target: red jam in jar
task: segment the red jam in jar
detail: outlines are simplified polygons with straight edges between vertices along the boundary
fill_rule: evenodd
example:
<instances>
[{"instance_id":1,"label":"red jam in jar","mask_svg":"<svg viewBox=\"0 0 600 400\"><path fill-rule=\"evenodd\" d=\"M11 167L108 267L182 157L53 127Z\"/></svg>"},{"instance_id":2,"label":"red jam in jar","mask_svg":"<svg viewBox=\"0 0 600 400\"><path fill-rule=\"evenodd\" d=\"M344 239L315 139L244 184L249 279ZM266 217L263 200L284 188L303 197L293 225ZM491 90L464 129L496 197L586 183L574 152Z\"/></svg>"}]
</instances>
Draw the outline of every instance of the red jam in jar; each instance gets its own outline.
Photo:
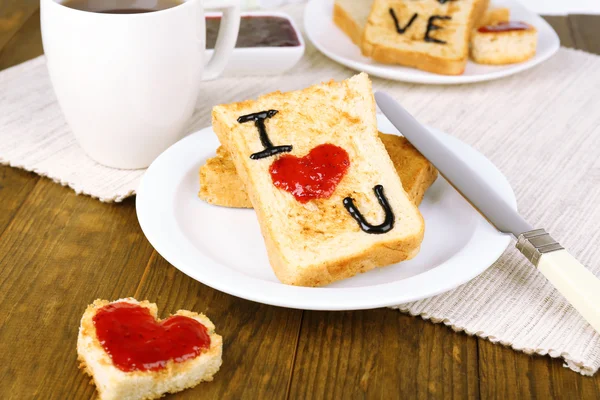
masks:
<instances>
[{"instance_id":1,"label":"red jam in jar","mask_svg":"<svg viewBox=\"0 0 600 400\"><path fill-rule=\"evenodd\" d=\"M165 367L168 361L182 362L196 357L210 347L210 337L206 327L194 319L178 315L172 316L159 322L152 316L147 308L138 305L125 302L117 302L105 306L99 309L93 318L97 337L105 351L109 354L115 366L125 372L136 371L158 370Z\"/></svg>"},{"instance_id":2,"label":"red jam in jar","mask_svg":"<svg viewBox=\"0 0 600 400\"><path fill-rule=\"evenodd\" d=\"M289 192L301 203L306 203L311 200L316 199L329 198L349 168L350 164L348 153L342 148L332 144L326 143L313 148L305 157L298 157L286 154L277 159L270 167L270 172L274 186Z\"/></svg>"},{"instance_id":3,"label":"red jam in jar","mask_svg":"<svg viewBox=\"0 0 600 400\"><path fill-rule=\"evenodd\" d=\"M287 18L276 16L241 16L239 32L235 48L277 47L293 47L300 46L300 42L296 31L291 23ZM208 17L206 20L206 49L213 49L215 45L221 20L221 17Z\"/></svg>"}]
</instances>

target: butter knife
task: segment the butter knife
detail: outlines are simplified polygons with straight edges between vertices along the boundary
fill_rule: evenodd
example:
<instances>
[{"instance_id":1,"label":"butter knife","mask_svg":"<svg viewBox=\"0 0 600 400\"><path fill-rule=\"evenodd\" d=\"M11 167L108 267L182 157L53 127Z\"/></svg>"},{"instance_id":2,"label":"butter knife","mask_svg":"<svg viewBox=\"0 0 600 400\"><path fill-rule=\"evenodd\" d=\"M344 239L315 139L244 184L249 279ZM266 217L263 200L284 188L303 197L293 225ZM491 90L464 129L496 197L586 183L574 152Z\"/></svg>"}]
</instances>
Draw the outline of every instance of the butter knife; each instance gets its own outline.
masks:
<instances>
[{"instance_id":1,"label":"butter knife","mask_svg":"<svg viewBox=\"0 0 600 400\"><path fill-rule=\"evenodd\" d=\"M419 122L389 95L382 92L375 92L375 99L382 112L408 141L430 161L453 187L475 207L485 218L501 232L513 235L516 239L516 247L556 288L589 323L600 334L600 280L571 255L543 229L535 229L528 223L506 202L495 192L488 182Z\"/></svg>"}]
</instances>

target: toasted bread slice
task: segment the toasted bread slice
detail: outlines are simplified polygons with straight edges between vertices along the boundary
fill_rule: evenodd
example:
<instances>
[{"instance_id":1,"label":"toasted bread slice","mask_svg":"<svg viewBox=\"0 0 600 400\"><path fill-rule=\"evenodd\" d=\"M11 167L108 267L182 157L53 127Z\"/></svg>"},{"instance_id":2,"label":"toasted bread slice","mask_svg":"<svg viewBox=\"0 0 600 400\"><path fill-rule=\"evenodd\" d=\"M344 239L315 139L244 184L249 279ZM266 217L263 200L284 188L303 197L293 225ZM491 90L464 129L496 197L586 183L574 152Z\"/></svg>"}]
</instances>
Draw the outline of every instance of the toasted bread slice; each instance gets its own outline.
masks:
<instances>
[{"instance_id":1,"label":"toasted bread slice","mask_svg":"<svg viewBox=\"0 0 600 400\"><path fill-rule=\"evenodd\" d=\"M402 182L404 188L412 202L418 206L421 202L428 188L434 183L438 176L438 171L406 138L395 135L385 134L380 134L380 137L387 151Z\"/></svg>"},{"instance_id":2,"label":"toasted bread slice","mask_svg":"<svg viewBox=\"0 0 600 400\"><path fill-rule=\"evenodd\" d=\"M217 149L217 155L206 162L199 170L200 180L200 186L199 197L209 203L220 206L239 208L253 208L250 200L242 182L238 176L233 163L227 151L222 146ZM378 133L389 155L400 178L404 189L413 203L419 206L426 191L436 179L438 174L433 165L410 144L407 139L401 136Z\"/></svg>"},{"instance_id":3,"label":"toasted bread slice","mask_svg":"<svg viewBox=\"0 0 600 400\"><path fill-rule=\"evenodd\" d=\"M519 22L510 22L508 23L499 23L481 27L474 31L471 42L471 55L474 61L481 64L501 65L522 62L531 58L536 54L537 40L537 30L532 26L528 24ZM519 29L512 29L510 28L518 25Z\"/></svg>"},{"instance_id":4,"label":"toasted bread slice","mask_svg":"<svg viewBox=\"0 0 600 400\"><path fill-rule=\"evenodd\" d=\"M402 261L415 255L423 239L424 229L423 218L402 187L400 180L376 130L375 104L370 81L365 73L341 82L331 82L288 93L275 92L253 100L213 107L213 128L222 144L230 153L238 174L248 191L250 200L256 212L272 267L277 277L285 284L308 286L320 286L378 267ZM347 171L328 198L318 198L302 203L286 190L275 187L270 171L274 162L284 159L281 154L264 158L254 159L268 148L259 137L259 129L251 122L238 122L238 118L269 110L270 117L264 121L266 131L274 146L292 146L290 155L302 158L318 146L341 148L348 156ZM353 210L355 205L368 223L381 227L373 229L381 234L366 233L347 209ZM374 192L383 192L382 200L378 201ZM379 201L391 209L391 214ZM248 121L247 116L239 121ZM368 231L374 231L362 225Z\"/></svg>"},{"instance_id":5,"label":"toasted bread slice","mask_svg":"<svg viewBox=\"0 0 600 400\"><path fill-rule=\"evenodd\" d=\"M200 188L198 195L201 199L211 204L225 207L238 208L253 208L244 184L238 176L233 161L223 146L219 146L215 156L207 160L205 164L201 166L199 170Z\"/></svg>"},{"instance_id":6,"label":"toasted bread slice","mask_svg":"<svg viewBox=\"0 0 600 400\"><path fill-rule=\"evenodd\" d=\"M495 24L508 22L510 19L510 8L493 8L487 10L484 14L480 21L477 25L477 27L489 25L495 25Z\"/></svg>"},{"instance_id":7,"label":"toasted bread slice","mask_svg":"<svg viewBox=\"0 0 600 400\"><path fill-rule=\"evenodd\" d=\"M404 65L439 74L458 75L463 73L468 60L469 48L469 40L471 29L483 13L486 0L466 0L441 2L437 0L375 0L365 28L361 44L363 54L383 63Z\"/></svg>"},{"instance_id":8,"label":"toasted bread slice","mask_svg":"<svg viewBox=\"0 0 600 400\"><path fill-rule=\"evenodd\" d=\"M97 300L92 304L88 306L81 320L77 344L77 350L80 367L93 378L101 400L123 400L154 399L159 398L165 394L177 392L194 386L203 381L211 381L214 375L220 368L222 361L222 337L215 333L215 328L213 324L205 315L183 310L178 311L175 315L180 315L194 319L206 327L210 338L210 347L196 357L179 362L169 360L164 368L158 370L136 371L125 372L115 366L110 355L104 349L97 336L93 318L102 307L110 304L124 302L147 308L153 317L157 317L157 305L146 301L139 302L131 297L111 302L104 300Z\"/></svg>"},{"instance_id":9,"label":"toasted bread slice","mask_svg":"<svg viewBox=\"0 0 600 400\"><path fill-rule=\"evenodd\" d=\"M372 6L373 0L335 0L333 12L333 21L356 45L360 46L365 26Z\"/></svg>"},{"instance_id":10,"label":"toasted bread slice","mask_svg":"<svg viewBox=\"0 0 600 400\"><path fill-rule=\"evenodd\" d=\"M471 27L478 26L485 19L488 14L490 2L490 0L476 0L476 4L475 6L473 23Z\"/></svg>"}]
</instances>

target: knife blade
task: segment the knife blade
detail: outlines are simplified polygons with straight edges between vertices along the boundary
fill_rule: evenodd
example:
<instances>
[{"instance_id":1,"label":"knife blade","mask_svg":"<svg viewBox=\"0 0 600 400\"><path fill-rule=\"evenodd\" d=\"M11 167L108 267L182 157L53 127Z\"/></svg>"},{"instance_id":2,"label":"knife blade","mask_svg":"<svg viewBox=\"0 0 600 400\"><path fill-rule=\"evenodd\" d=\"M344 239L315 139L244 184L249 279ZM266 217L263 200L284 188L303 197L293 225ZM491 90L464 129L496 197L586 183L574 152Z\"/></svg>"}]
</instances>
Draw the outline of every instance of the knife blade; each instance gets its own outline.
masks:
<instances>
[{"instance_id":1,"label":"knife blade","mask_svg":"<svg viewBox=\"0 0 600 400\"><path fill-rule=\"evenodd\" d=\"M533 229L494 189L479 173L445 145L440 139L421 124L389 95L383 92L375 92L375 99L382 112L406 139L434 165L442 176L493 225L501 232L512 234L517 240L516 246L527 259L540 270L568 301L572 304L597 332L600 332L600 280L571 255L543 229Z\"/></svg>"},{"instance_id":2,"label":"knife blade","mask_svg":"<svg viewBox=\"0 0 600 400\"><path fill-rule=\"evenodd\" d=\"M385 115L407 140L429 160L452 186L458 191L487 219L501 232L510 233L517 237L522 233L532 230L531 226L502 198L496 193L491 185L479 174L446 146L437 137L421 124L392 98L385 93L377 92L375 96L377 104Z\"/></svg>"}]
</instances>

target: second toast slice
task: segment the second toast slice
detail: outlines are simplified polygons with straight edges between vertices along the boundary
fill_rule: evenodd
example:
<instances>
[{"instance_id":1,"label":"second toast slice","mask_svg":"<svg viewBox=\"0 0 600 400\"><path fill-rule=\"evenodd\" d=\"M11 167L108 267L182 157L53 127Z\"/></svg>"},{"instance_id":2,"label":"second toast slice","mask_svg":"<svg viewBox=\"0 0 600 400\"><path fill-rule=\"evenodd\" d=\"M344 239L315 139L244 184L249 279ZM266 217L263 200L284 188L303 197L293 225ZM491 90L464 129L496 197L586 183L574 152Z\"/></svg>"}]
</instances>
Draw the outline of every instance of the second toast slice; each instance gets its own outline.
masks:
<instances>
[{"instance_id":1,"label":"second toast slice","mask_svg":"<svg viewBox=\"0 0 600 400\"><path fill-rule=\"evenodd\" d=\"M369 79L364 73L342 82L331 82L288 93L275 92L249 101L213 107L213 127L221 143L230 153L238 174L245 186L257 215L271 265L278 278L287 285L320 286L378 267L409 259L418 253L424 234L424 220L416 207L409 199L376 130L375 104ZM279 167L286 161L296 166L289 174L293 176L300 169L307 169L305 178L313 181L308 185L282 186ZM319 174L326 175L327 185L317 182ZM317 193L312 197L300 197L307 193ZM311 158L317 151L321 157ZM338 172L331 176L330 168Z\"/></svg>"}]
</instances>

